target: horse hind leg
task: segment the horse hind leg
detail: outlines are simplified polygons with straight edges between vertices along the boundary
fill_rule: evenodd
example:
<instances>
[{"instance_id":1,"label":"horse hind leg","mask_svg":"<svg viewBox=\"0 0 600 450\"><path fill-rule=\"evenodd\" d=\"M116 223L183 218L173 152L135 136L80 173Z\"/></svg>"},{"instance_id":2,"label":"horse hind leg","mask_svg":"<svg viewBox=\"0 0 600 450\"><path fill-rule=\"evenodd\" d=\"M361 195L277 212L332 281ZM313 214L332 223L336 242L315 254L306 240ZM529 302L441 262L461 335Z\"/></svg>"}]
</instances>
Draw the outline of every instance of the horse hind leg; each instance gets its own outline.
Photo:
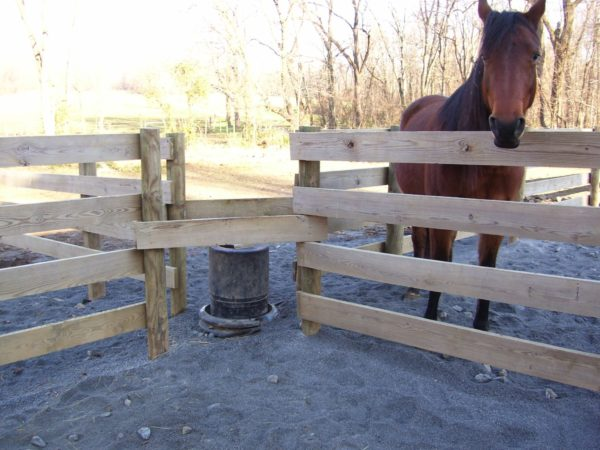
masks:
<instances>
[{"instance_id":1,"label":"horse hind leg","mask_svg":"<svg viewBox=\"0 0 600 450\"><path fill-rule=\"evenodd\" d=\"M502 236L488 235L481 235L479 241L479 246L478 250L479 256L479 265L486 267L495 267L498 253L503 238ZM478 299L477 307L475 317L473 323L473 328L485 331L489 331L489 316L490 300Z\"/></svg>"},{"instance_id":2,"label":"horse hind leg","mask_svg":"<svg viewBox=\"0 0 600 450\"><path fill-rule=\"evenodd\" d=\"M411 237L413 245L413 251L414 257L423 258L428 258L428 246L427 237L428 231L426 228L418 227L412 227L412 232ZM409 287L402 297L403 300L407 300L414 299L420 297L420 289L413 287Z\"/></svg>"},{"instance_id":3,"label":"horse hind leg","mask_svg":"<svg viewBox=\"0 0 600 450\"><path fill-rule=\"evenodd\" d=\"M428 234L429 240L429 250L431 259L449 262L452 260L452 251L453 245L456 235L456 231L430 229ZM430 291L428 303L425 315L424 317L431 320L437 320L439 300L441 296L441 292Z\"/></svg>"}]
</instances>

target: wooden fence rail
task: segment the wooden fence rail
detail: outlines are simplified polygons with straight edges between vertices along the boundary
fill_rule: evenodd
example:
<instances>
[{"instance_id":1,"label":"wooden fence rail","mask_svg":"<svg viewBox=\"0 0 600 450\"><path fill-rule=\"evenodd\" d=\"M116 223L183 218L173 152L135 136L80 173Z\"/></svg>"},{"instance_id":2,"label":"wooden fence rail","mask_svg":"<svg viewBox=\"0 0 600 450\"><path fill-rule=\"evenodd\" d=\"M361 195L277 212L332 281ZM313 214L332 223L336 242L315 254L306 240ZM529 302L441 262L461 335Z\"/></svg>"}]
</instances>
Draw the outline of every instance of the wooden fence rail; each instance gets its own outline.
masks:
<instances>
[{"instance_id":1,"label":"wooden fence rail","mask_svg":"<svg viewBox=\"0 0 600 450\"><path fill-rule=\"evenodd\" d=\"M539 201L543 200L561 203L562 205L583 206L592 204L596 184L593 183L593 173L590 169L534 167L527 169L522 193L524 198ZM349 190L385 186L389 192L399 192L395 182L395 177L389 166L320 172L320 188ZM386 251L398 254L405 252L402 237L405 224L388 224L387 239L383 244ZM337 219L329 218L329 232L347 229L356 229L369 223L351 219ZM298 175L295 176L297 185Z\"/></svg>"},{"instance_id":2,"label":"wooden fence rail","mask_svg":"<svg viewBox=\"0 0 600 450\"><path fill-rule=\"evenodd\" d=\"M416 163L480 165L537 166L587 168L600 167L600 144L599 133L565 132L558 133L546 132L529 132L525 134L519 147L515 149L501 149L494 145L487 132L371 132L357 131L345 133L339 133L335 131L326 131L317 133L291 133L290 138L292 159L307 161L399 162Z\"/></svg>"},{"instance_id":3,"label":"wooden fence rail","mask_svg":"<svg viewBox=\"0 0 600 450\"><path fill-rule=\"evenodd\" d=\"M51 239L39 236L31 235L20 235L16 236L8 236L0 237L0 243L12 246L32 252L52 257L58 259L72 258L76 257L103 253L99 250L96 250ZM166 269L166 279L167 287L173 289L178 287L178 279L177 272L181 269L177 266L168 266ZM144 281L146 277L141 273L140 275L132 275L128 277L131 278Z\"/></svg>"},{"instance_id":4,"label":"wooden fence rail","mask_svg":"<svg viewBox=\"0 0 600 450\"><path fill-rule=\"evenodd\" d=\"M146 308L145 301L135 304L64 321L0 335L0 346L3 350L0 354L0 365L7 364L65 349L130 332L146 328L145 312Z\"/></svg>"},{"instance_id":5,"label":"wooden fence rail","mask_svg":"<svg viewBox=\"0 0 600 450\"><path fill-rule=\"evenodd\" d=\"M526 183L524 193L525 197L554 193L576 189L584 190L590 192L591 188L591 170L574 168L568 169L537 167L526 169ZM320 187L330 189L353 189L388 185L388 167L373 167L367 168L322 172L320 178Z\"/></svg>"},{"instance_id":6,"label":"wooden fence rail","mask_svg":"<svg viewBox=\"0 0 600 450\"><path fill-rule=\"evenodd\" d=\"M22 172L0 172L0 184L8 185L12 187L38 189L42 190L80 194L90 196L111 196L141 194L141 181L137 179L103 177L75 175L53 174L42 174ZM171 204L171 181L163 181L163 198L166 204Z\"/></svg>"},{"instance_id":7,"label":"wooden fence rail","mask_svg":"<svg viewBox=\"0 0 600 450\"><path fill-rule=\"evenodd\" d=\"M0 269L0 300L5 300L67 288L143 274L142 253L136 250L121 250L40 263L15 267Z\"/></svg>"},{"instance_id":8,"label":"wooden fence rail","mask_svg":"<svg viewBox=\"0 0 600 450\"><path fill-rule=\"evenodd\" d=\"M482 233L544 239L588 245L600 245L600 209L584 207L567 207L551 204L539 204L446 197L433 197L414 195L361 192L295 187L293 207L296 213L325 217L358 219L364 221L384 223L401 223L418 226L451 230L458 230Z\"/></svg>"},{"instance_id":9,"label":"wooden fence rail","mask_svg":"<svg viewBox=\"0 0 600 450\"><path fill-rule=\"evenodd\" d=\"M266 216L241 218L199 219L176 221L152 222L139 222L135 224L136 240L138 249L166 248L164 246L180 247L231 244L245 245L280 242L300 242L327 239L327 226L326 219L296 215L288 216Z\"/></svg>"},{"instance_id":10,"label":"wooden fence rail","mask_svg":"<svg viewBox=\"0 0 600 450\"><path fill-rule=\"evenodd\" d=\"M141 212L140 195L126 195L128 196L98 197L41 203L0 206L0 234L6 236L86 226L100 225L104 223L127 223L141 219Z\"/></svg>"},{"instance_id":11,"label":"wooden fence rail","mask_svg":"<svg viewBox=\"0 0 600 450\"><path fill-rule=\"evenodd\" d=\"M186 201L187 219L205 219L214 218L237 217L271 216L280 215L292 215L292 197L279 197L276 198L236 199L212 200L190 200Z\"/></svg>"},{"instance_id":12,"label":"wooden fence rail","mask_svg":"<svg viewBox=\"0 0 600 450\"><path fill-rule=\"evenodd\" d=\"M0 138L0 167L36 166L46 165L133 160L140 160L140 134L133 134L66 136L18 137L6 137ZM172 151L170 141L164 138L160 144L160 153L162 159L172 159Z\"/></svg>"}]
</instances>

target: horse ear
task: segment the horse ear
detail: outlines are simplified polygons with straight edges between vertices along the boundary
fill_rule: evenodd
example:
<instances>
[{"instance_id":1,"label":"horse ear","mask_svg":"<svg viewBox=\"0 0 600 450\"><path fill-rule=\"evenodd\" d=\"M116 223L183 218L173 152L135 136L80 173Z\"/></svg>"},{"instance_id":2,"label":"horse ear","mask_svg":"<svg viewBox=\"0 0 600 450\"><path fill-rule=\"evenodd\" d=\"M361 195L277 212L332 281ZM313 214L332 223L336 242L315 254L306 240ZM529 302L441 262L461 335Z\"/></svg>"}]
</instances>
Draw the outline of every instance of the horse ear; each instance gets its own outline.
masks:
<instances>
[{"instance_id":1,"label":"horse ear","mask_svg":"<svg viewBox=\"0 0 600 450\"><path fill-rule=\"evenodd\" d=\"M488 0L479 0L478 5L478 12L479 16L484 23L491 12L492 10L487 1Z\"/></svg>"},{"instance_id":2,"label":"horse ear","mask_svg":"<svg viewBox=\"0 0 600 450\"><path fill-rule=\"evenodd\" d=\"M525 15L536 28L545 12L545 6L546 0L538 0L529 10Z\"/></svg>"}]
</instances>

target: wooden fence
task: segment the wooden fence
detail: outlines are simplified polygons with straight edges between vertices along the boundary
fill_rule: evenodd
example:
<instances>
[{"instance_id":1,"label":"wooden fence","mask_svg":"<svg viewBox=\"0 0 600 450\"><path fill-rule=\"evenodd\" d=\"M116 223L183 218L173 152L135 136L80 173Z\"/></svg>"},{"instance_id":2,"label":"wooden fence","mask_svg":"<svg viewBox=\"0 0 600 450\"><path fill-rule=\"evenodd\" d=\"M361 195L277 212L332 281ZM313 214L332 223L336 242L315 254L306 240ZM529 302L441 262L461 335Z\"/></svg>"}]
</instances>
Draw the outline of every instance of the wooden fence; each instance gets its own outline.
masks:
<instances>
[{"instance_id":1,"label":"wooden fence","mask_svg":"<svg viewBox=\"0 0 600 450\"><path fill-rule=\"evenodd\" d=\"M57 258L53 261L0 269L0 301L88 284L88 298L93 299L104 296L104 281L127 277L134 277L145 281L145 302L68 320L0 335L0 364L6 364L147 327L149 357L154 358L168 349L168 336L166 288L171 287L171 312L176 315L186 307L186 284L185 249L177 248L170 251L171 267L165 268L163 249L146 250L131 249L106 252L100 251L100 235L134 240L133 221L176 220L185 218L185 175L184 142L181 134L172 134L162 140L157 129L142 129L139 134L0 138L0 168L78 163L81 176L71 175L6 172L0 175L0 182L6 185L81 194L82 199L29 204L13 204L0 206L0 242ZM141 160L141 180L96 177L96 162ZM71 228L83 230L86 248L30 234ZM168 181L161 181L161 158L166 160Z\"/></svg>"},{"instance_id":2,"label":"wooden fence","mask_svg":"<svg viewBox=\"0 0 600 450\"><path fill-rule=\"evenodd\" d=\"M576 206L598 206L598 169L553 167L527 167L524 184L521 190L521 197L528 202L548 202ZM393 171L390 164L385 166L320 172L319 179L319 186L323 188L349 190L363 190L373 188L384 188L389 192L398 192L398 188ZM395 254L409 253L413 251L411 237L403 234L404 226L400 224L388 224L387 236L386 241L366 245L360 248L376 251L383 251ZM328 225L330 231L346 230L364 226L365 222L355 219L329 218ZM367 133L391 131L400 131L400 127L394 126L387 130L364 130L360 133ZM318 132L321 128L315 127L301 127L300 132ZM465 232L459 232L457 239L472 237L475 233ZM561 133L568 132L572 133L587 132L580 130L556 130ZM351 133L351 130L337 130L338 133ZM298 175L296 175L295 186L299 183Z\"/></svg>"},{"instance_id":3,"label":"wooden fence","mask_svg":"<svg viewBox=\"0 0 600 450\"><path fill-rule=\"evenodd\" d=\"M328 185L327 176L320 180L320 160L379 162L433 163L562 167L591 169L600 167L600 133L528 132L518 149L499 149L494 146L488 133L470 132L466 133L358 131L333 132L295 133L291 135L291 154L300 164L299 186L293 189L293 212L320 217L350 219L391 224L400 224L561 241L590 245L600 245L600 209L580 206L506 202L341 190L346 184ZM318 332L321 324L342 328L373 336L594 390L600 392L600 355L582 352L481 331L347 302L321 296L320 279L322 270L377 281L587 316L600 317L600 281L585 280L410 258L405 256L338 247L313 242L298 245L298 309L304 333L309 335ZM597 177L591 192L597 192ZM387 179L382 173L379 181Z\"/></svg>"}]
</instances>

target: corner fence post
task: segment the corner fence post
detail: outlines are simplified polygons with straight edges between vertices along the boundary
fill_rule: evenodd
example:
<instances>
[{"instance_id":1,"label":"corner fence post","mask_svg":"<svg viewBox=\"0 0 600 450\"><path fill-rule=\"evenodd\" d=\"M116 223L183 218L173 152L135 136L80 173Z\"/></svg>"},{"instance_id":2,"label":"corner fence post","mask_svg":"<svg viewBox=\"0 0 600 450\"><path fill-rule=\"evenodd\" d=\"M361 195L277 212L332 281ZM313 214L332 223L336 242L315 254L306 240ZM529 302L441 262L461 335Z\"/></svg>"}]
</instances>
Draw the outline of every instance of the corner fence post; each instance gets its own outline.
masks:
<instances>
[{"instance_id":1,"label":"corner fence post","mask_svg":"<svg viewBox=\"0 0 600 450\"><path fill-rule=\"evenodd\" d=\"M101 235L95 233L83 231L82 234L84 247L96 250L101 250ZM88 285L88 300L94 300L102 298L106 295L106 282L99 282ZM89 163L79 163L79 176L97 176L97 167L95 162ZM80 197L85 198L90 197L89 195L81 194Z\"/></svg>"},{"instance_id":2,"label":"corner fence post","mask_svg":"<svg viewBox=\"0 0 600 450\"><path fill-rule=\"evenodd\" d=\"M185 135L182 133L171 133L166 135L171 141L173 153L173 160L167 160L167 177L172 183L171 189L172 195L171 204L167 208L167 220L182 220L186 218L186 210L185 203L186 199L185 184ZM187 305L187 253L185 247L169 249L169 258L171 266L176 267L176 288L171 289L171 314L174 316L184 311Z\"/></svg>"},{"instance_id":3,"label":"corner fence post","mask_svg":"<svg viewBox=\"0 0 600 450\"><path fill-rule=\"evenodd\" d=\"M298 266L297 281L297 289L300 291L318 295L321 293L321 271L306 267ZM309 187L319 187L320 183L320 161L309 161L299 160L299 167L298 186ZM301 321L301 330L307 336L315 335L319 332L321 324L303 319ZM321 129L317 127L300 127L299 132L317 132Z\"/></svg>"},{"instance_id":4,"label":"corner fence post","mask_svg":"<svg viewBox=\"0 0 600 450\"><path fill-rule=\"evenodd\" d=\"M164 249L144 250L144 259L147 336L149 358L153 359L168 350L168 318L166 300L166 272L164 258ZM145 128L140 130L140 146L142 177L142 221L158 221L163 219L163 207L161 177L160 133L158 129Z\"/></svg>"},{"instance_id":5,"label":"corner fence post","mask_svg":"<svg viewBox=\"0 0 600 450\"><path fill-rule=\"evenodd\" d=\"M401 224L386 224L386 239L384 247L384 252L390 254L402 255L403 251L403 246L404 226ZM400 191L395 172L393 163L390 163L388 167L388 175L387 180L389 193L399 193ZM400 126L395 125L390 127L390 131L400 131Z\"/></svg>"}]
</instances>

